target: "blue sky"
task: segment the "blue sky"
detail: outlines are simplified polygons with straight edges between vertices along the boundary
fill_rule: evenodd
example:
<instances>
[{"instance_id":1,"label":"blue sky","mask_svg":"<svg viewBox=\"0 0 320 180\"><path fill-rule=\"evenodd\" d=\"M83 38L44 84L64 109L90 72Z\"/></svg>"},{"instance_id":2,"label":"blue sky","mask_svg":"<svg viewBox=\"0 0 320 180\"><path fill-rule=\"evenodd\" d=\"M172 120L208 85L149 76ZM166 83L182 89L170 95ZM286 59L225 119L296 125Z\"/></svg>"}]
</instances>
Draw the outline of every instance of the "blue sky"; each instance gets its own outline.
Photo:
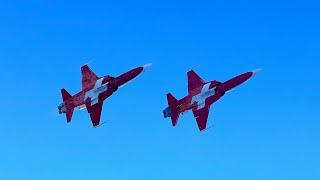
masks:
<instances>
[{"instance_id":1,"label":"blue sky","mask_svg":"<svg viewBox=\"0 0 320 180\"><path fill-rule=\"evenodd\" d=\"M241 179L245 180L254 179L264 180L275 179L320 179L319 106L320 97L319 72L320 46L319 1L233 1L147 1L88 1L68 2L60 0L26 1L8 1L0 0L0 78L1 82L0 127L0 180L107 179L153 180L168 179L180 180L193 179ZM185 96L187 91L186 71L193 69L206 80L226 80L235 75L256 68L264 68L263 72L247 83L229 93L211 108L209 123L216 127L203 133L198 132L192 113L188 113L181 118L177 127L172 129L169 120L163 118L161 112L166 106L165 94L170 91L178 98ZM122 89L105 102L102 117L106 124L96 129L92 128L86 111L75 112L72 123L67 125L64 117L57 114L56 106L61 102L59 90L63 87L75 94L80 88L80 65L88 63L98 75L109 74L115 76L139 65L152 62L153 66L150 70Z\"/></svg>"}]
</instances>

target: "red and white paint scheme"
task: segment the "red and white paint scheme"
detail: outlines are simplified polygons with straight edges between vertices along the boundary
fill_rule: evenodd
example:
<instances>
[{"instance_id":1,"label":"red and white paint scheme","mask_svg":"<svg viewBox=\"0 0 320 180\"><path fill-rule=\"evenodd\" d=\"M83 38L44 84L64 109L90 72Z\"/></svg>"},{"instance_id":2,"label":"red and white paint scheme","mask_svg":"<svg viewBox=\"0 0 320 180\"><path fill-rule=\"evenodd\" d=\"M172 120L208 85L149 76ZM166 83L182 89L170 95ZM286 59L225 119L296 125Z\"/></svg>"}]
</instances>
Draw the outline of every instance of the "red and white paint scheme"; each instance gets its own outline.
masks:
<instances>
[{"instance_id":1,"label":"red and white paint scheme","mask_svg":"<svg viewBox=\"0 0 320 180\"><path fill-rule=\"evenodd\" d=\"M167 99L169 107L166 108L163 112L165 118L170 117L172 121L172 125L176 126L178 121L179 115L189 110L192 110L198 126L199 130L202 131L206 129L208 116L211 105L221 98L226 92L238 86L246 81L255 75L255 74L261 70L259 68L258 70L247 72L231 79L223 83L215 81L206 82L202 79L192 70L187 73L188 79L188 95L180 100L178 100L170 93L167 94Z\"/></svg>"},{"instance_id":2,"label":"red and white paint scheme","mask_svg":"<svg viewBox=\"0 0 320 180\"><path fill-rule=\"evenodd\" d=\"M72 96L64 88L61 91L63 102L59 107L58 105L59 114L66 114L67 123L70 123L75 108L80 110L86 108L90 115L93 126L96 127L100 125L100 120L103 103L103 101L110 96L120 88L143 72L152 65L148 64L143 66L136 68L121 75L117 77L108 76L98 77L87 65L81 66L82 80L82 90L78 93Z\"/></svg>"}]
</instances>

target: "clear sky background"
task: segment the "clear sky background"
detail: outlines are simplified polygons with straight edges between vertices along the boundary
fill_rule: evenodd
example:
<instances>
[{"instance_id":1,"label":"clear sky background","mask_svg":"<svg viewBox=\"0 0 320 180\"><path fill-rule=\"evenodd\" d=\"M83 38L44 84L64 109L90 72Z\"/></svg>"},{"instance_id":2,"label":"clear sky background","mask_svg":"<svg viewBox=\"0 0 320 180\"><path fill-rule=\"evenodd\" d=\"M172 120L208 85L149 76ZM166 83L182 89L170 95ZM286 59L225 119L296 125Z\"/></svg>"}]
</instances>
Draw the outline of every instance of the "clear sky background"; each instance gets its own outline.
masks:
<instances>
[{"instance_id":1,"label":"clear sky background","mask_svg":"<svg viewBox=\"0 0 320 180\"><path fill-rule=\"evenodd\" d=\"M0 127L0 180L74 180L101 179L160 180L164 179L181 180L197 179L206 180L218 179L231 180L283 180L320 179L320 117L319 113L320 89L319 79L320 57L320 5L318 1L282 1L274 0L252 1L229 0L223 1L174 1L170 0L152 1L53 1L49 0L35 1L10 1L0 0L0 78L1 82ZM166 106L165 94L170 91L178 98L185 96L187 91L186 71L193 69L206 80L225 80L243 72L263 67L264 71L245 84L228 94L211 108L208 124L216 126L202 134L198 130L191 112L182 116L177 127L173 129L169 120L162 117L162 111ZM99 76L109 74L115 76L137 66L152 62L152 68L104 102L102 118L107 123L98 129L92 128L87 111L76 111L71 124L67 125L64 116L58 115L56 106L61 103L60 88L64 87L73 94L80 90L80 67L87 62Z\"/></svg>"}]
</instances>

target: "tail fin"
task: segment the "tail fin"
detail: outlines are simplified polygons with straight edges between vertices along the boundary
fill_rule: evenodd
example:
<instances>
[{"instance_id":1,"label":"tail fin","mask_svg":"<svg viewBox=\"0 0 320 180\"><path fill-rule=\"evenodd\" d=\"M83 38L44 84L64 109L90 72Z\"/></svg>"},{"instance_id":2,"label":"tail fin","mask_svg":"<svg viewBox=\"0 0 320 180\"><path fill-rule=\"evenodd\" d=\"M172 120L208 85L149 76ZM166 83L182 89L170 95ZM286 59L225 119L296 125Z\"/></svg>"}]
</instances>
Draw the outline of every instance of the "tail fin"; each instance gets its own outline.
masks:
<instances>
[{"instance_id":1,"label":"tail fin","mask_svg":"<svg viewBox=\"0 0 320 180\"><path fill-rule=\"evenodd\" d=\"M73 115L74 109L73 100L72 102L72 97L65 89L61 89L62 99L63 97L63 103L58 107L59 111L60 114L64 113L66 114L67 122L67 123L71 122L72 117Z\"/></svg>"},{"instance_id":2,"label":"tail fin","mask_svg":"<svg viewBox=\"0 0 320 180\"><path fill-rule=\"evenodd\" d=\"M173 127L174 126L176 126L178 121L179 115L179 111L178 113L177 106L179 105L179 101L170 93L168 93L167 96L168 106L170 106L163 111L165 119L167 117L171 117Z\"/></svg>"},{"instance_id":3,"label":"tail fin","mask_svg":"<svg viewBox=\"0 0 320 180\"><path fill-rule=\"evenodd\" d=\"M69 94L71 93L68 93L65 89L61 89L61 93L62 95L63 101L67 101L69 99L73 97Z\"/></svg>"}]
</instances>

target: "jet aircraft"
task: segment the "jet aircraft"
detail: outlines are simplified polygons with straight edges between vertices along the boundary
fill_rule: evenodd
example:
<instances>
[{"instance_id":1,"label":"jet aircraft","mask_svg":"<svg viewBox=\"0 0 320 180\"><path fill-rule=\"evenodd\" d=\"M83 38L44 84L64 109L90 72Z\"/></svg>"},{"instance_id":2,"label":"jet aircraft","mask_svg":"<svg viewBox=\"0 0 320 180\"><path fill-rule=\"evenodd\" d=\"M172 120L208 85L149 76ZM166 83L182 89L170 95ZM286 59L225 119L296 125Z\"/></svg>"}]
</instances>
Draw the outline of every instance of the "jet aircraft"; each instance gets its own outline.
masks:
<instances>
[{"instance_id":1,"label":"jet aircraft","mask_svg":"<svg viewBox=\"0 0 320 180\"><path fill-rule=\"evenodd\" d=\"M109 97L120 88L146 70L152 64L148 64L143 66L135 68L117 77L108 76L98 77L87 65L81 66L82 80L82 90L78 93L72 96L64 89L61 90L62 97L64 102L60 105L58 107L59 114L66 114L67 123L71 123L72 116L75 109L81 110L86 108L90 115L93 126L96 127L100 125L100 120L103 103L103 101Z\"/></svg>"},{"instance_id":2,"label":"jet aircraft","mask_svg":"<svg viewBox=\"0 0 320 180\"><path fill-rule=\"evenodd\" d=\"M171 118L172 124L174 126L176 126L178 121L179 115L191 109L196 120L198 127L200 131L206 130L208 117L210 106L218 100L225 95L225 93L238 86L246 81L255 75L260 69L257 70L247 72L233 78L225 82L214 81L206 82L200 77L192 70L187 73L188 79L188 95L182 99L178 100L169 92L167 95L168 106L163 112L165 118Z\"/></svg>"}]
</instances>

